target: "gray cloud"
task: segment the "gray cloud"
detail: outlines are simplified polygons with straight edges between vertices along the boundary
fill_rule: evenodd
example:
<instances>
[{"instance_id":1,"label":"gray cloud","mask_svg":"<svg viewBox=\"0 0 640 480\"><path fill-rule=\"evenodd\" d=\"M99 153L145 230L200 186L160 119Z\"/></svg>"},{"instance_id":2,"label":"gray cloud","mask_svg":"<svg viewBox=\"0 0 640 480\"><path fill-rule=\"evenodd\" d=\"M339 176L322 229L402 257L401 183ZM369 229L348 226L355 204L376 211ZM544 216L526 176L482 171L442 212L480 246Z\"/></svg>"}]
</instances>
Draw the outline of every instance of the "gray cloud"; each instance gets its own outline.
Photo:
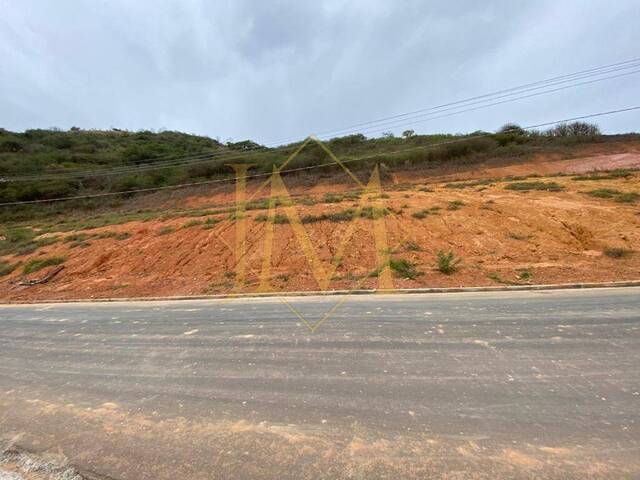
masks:
<instances>
[{"instance_id":1,"label":"gray cloud","mask_svg":"<svg viewBox=\"0 0 640 480\"><path fill-rule=\"evenodd\" d=\"M640 5L636 0L604 1L551 1L449 2L346 0L315 2L295 0L214 2L202 0L20 1L0 0L0 126L14 130L54 126L63 127L149 129L165 128L234 139L252 138L263 141L303 136L508 87L552 76L638 56ZM493 129L510 120L530 124L639 103L640 74L421 124L412 127L421 132ZM638 131L638 115L631 113L598 121L608 131Z\"/></svg>"}]
</instances>

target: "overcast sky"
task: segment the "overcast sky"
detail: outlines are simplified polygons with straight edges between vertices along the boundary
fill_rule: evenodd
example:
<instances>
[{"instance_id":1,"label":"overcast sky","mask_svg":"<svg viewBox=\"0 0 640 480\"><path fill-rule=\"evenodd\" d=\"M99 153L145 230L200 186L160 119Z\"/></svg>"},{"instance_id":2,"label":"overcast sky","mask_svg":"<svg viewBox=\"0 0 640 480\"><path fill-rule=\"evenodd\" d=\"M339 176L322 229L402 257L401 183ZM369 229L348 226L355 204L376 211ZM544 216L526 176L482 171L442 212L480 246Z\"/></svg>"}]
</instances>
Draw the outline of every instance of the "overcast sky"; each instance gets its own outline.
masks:
<instances>
[{"instance_id":1,"label":"overcast sky","mask_svg":"<svg viewBox=\"0 0 640 480\"><path fill-rule=\"evenodd\" d=\"M593 1L552 0L483 2L476 1L324 0L243 1L167 0L0 0L0 127L20 131L30 128L60 127L144 129L170 129L235 140L250 138L263 142L318 133L597 66L640 57L640 4L639 0ZM410 126L418 132L463 132L494 129L511 120L525 125L640 104L640 73ZM633 112L596 120L608 132L640 131L640 113Z\"/></svg>"}]
</instances>

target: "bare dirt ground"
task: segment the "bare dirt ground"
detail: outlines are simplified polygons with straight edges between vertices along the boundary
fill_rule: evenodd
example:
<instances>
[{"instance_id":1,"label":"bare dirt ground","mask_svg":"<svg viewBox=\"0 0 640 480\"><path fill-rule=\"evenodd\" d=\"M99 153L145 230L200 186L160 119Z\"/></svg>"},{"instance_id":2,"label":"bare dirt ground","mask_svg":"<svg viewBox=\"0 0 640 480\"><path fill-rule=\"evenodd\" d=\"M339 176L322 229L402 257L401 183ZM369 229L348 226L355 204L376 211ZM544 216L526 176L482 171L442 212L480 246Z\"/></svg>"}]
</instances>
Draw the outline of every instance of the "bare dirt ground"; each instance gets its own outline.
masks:
<instances>
[{"instance_id":1,"label":"bare dirt ground","mask_svg":"<svg viewBox=\"0 0 640 480\"><path fill-rule=\"evenodd\" d=\"M397 288L592 282L640 279L640 252L635 253L640 241L640 205L632 193L640 193L640 172L617 178L578 180L573 173L640 168L640 145L617 145L615 150L577 150L573 158L538 157L526 162L478 165L456 171L439 168L428 170L408 169L385 175L383 203L388 213L384 218L390 258L409 261L415 268L415 276L395 272L392 285ZM268 210L253 209L247 212L246 285L237 290L235 242L238 222L227 212L204 217L182 216L124 223L101 228L60 234L61 238L79 232L91 236L79 245L61 241L21 257L5 256L3 260L14 263L55 256L66 257L65 269L47 285L21 286L16 283L23 277L21 267L0 280L0 300L9 301L216 294L234 292L319 290L319 284L291 224L275 224L268 286L260 280L264 265L266 221L258 221ZM339 247L348 231L350 222L327 219L303 225L325 271L333 260L337 265L328 289L377 288L379 279L371 273L377 270L373 220L361 217L339 260ZM307 202L295 202L300 216L334 214L358 207L358 198L344 194L355 189L352 184L326 177L306 186L299 178L285 179L292 196L307 197ZM233 188L181 193L180 209L233 204ZM559 191L521 191L505 188L519 177L536 176L525 181L556 183ZM438 251L453 252L461 261L457 271L447 275L435 269ZM594 197L587 192L604 189L633 195L621 201L618 192L608 198ZM100 233L130 234L128 239L94 238ZM447 183L455 180L468 183L457 189ZM40 278L48 272L43 269L27 278ZM340 192L339 198L326 199L326 193ZM623 252L618 259L611 255L611 248ZM201 224L208 218L213 218L210 225ZM249 194L257 185L248 186Z\"/></svg>"}]
</instances>

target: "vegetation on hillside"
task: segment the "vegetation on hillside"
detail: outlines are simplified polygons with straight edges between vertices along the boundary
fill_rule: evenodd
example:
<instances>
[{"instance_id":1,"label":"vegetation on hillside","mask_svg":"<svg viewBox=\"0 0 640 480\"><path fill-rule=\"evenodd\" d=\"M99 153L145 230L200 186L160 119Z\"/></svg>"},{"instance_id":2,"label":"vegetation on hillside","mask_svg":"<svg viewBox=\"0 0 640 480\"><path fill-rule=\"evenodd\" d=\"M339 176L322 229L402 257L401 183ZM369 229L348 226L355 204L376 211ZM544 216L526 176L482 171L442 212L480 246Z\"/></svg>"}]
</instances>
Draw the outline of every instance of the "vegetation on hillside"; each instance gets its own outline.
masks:
<instances>
[{"instance_id":1,"label":"vegetation on hillside","mask_svg":"<svg viewBox=\"0 0 640 480\"><path fill-rule=\"evenodd\" d=\"M210 138L169 131L160 132L96 131L73 128L68 131L55 130L28 130L20 134L0 129L0 203L39 200L100 193L125 192L234 176L230 163L247 163L255 165L252 172L261 173L271 172L275 165L279 165L301 145L297 143L275 148L267 148L250 141L220 143ZM401 138L390 135L370 139L358 134L332 139L325 145L342 160L347 161L366 156L364 160L348 164L352 169L365 168L369 170L372 164L379 163L385 168L410 166L423 163L470 162L501 156L522 156L552 149L562 149L575 142L606 141L595 125L576 123L568 125L561 125L545 132L530 132L512 124L507 125L497 133L476 132L465 135L418 135L408 130ZM0 221L23 220L38 215L52 215L78 208L90 209L105 201L95 200L72 201L15 208L0 207ZM333 161L319 145L311 142L287 166L293 168L324 165L315 171L326 172L337 167L325 165Z\"/></svg>"}]
</instances>

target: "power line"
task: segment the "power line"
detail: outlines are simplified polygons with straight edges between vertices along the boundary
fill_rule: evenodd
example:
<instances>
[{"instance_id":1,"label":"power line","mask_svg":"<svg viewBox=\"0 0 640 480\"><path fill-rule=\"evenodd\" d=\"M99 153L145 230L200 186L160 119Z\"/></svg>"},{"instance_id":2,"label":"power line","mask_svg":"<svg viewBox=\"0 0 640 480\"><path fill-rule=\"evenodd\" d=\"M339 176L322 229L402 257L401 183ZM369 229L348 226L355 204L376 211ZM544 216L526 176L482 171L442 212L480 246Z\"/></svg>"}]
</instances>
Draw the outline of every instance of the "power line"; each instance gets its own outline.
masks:
<instances>
[{"instance_id":1,"label":"power line","mask_svg":"<svg viewBox=\"0 0 640 480\"><path fill-rule=\"evenodd\" d=\"M593 68L530 83L458 101L418 110L364 123L359 125L372 125L378 123L377 127L387 125L385 129L412 125L424 122L513 101L554 92L579 86L637 73L639 70L570 85L529 95L521 96L468 109L466 107L539 89L555 85L635 67L640 66L640 59L636 58L625 61ZM265 146L254 146L239 152L228 151L196 154L171 158L163 162L143 163L137 166L127 165L107 169L93 170L83 170L46 174L25 175L0 179L5 182L31 181L61 179L67 179L79 177L91 177L110 176L168 168L197 165L220 159L229 160L241 158L245 158L256 150L263 150ZM415 120L426 115L431 117L409 123L392 124L379 124L381 121L403 117L407 120ZM440 115L440 113L457 109L465 108L445 115ZM413 115L422 112L437 110L440 111L429 114L423 113L419 115ZM378 133L384 130L369 131L372 127L363 132L372 133ZM461 105L457 107L442 109L446 106ZM482 98L485 100L469 103L470 101ZM266 150L273 153L274 150Z\"/></svg>"},{"instance_id":2,"label":"power line","mask_svg":"<svg viewBox=\"0 0 640 480\"><path fill-rule=\"evenodd\" d=\"M320 132L316 135L320 136L335 135L345 131L350 131L357 128L395 119L452 106L502 94L512 92L558 80L567 79L585 74L592 74L594 75L608 73L599 71L609 69L613 67L628 68L635 68L640 61L640 57L592 68L533 82L472 97L429 107L426 107L412 111L381 118L374 120L350 125L339 129ZM283 139L280 141L285 141L288 139Z\"/></svg>"},{"instance_id":3,"label":"power line","mask_svg":"<svg viewBox=\"0 0 640 480\"><path fill-rule=\"evenodd\" d=\"M237 178L226 178L158 187L131 190L119 192L112 192L45 199L0 203L0 206L13 206L17 205L51 203L59 201L65 201L83 199L88 199L148 192L183 188L188 187L237 181ZM351 163L364 160L431 148L490 136L498 132L494 131L453 140L440 142L428 145L412 147L391 152L382 152L358 157L341 161L344 163ZM624 108L547 122L521 127L525 130L529 130L574 121L632 111L639 110L640 106L633 106ZM327 163L283 170L279 173L290 173L335 165L335 161ZM263 178L273 174L265 173L246 175L238 178L244 179Z\"/></svg>"},{"instance_id":4,"label":"power line","mask_svg":"<svg viewBox=\"0 0 640 480\"><path fill-rule=\"evenodd\" d=\"M553 89L508 99L479 106L472 108L467 108L446 114L433 116L425 118L420 118L422 116L412 117L419 120L409 122L405 122L400 124L388 125L383 129L363 132L371 134L382 132L391 128L395 128L411 126L432 120L444 118L464 113L507 103L527 98L529 98L564 90L578 86L582 86L607 80L640 73L640 69L616 75L578 83L579 84L567 85Z\"/></svg>"}]
</instances>

